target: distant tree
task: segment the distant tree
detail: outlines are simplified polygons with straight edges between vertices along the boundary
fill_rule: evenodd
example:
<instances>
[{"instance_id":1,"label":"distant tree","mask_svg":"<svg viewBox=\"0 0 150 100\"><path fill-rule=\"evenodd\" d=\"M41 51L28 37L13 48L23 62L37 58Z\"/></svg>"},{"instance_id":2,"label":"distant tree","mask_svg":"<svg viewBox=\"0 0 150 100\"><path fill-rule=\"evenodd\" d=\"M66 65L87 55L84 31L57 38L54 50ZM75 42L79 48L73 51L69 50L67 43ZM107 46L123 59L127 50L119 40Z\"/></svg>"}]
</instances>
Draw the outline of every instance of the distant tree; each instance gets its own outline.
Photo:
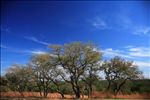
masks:
<instances>
[{"instance_id":1,"label":"distant tree","mask_svg":"<svg viewBox=\"0 0 150 100\"><path fill-rule=\"evenodd\" d=\"M5 76L0 76L0 92L5 92L9 90L8 86L8 82Z\"/></svg>"},{"instance_id":2,"label":"distant tree","mask_svg":"<svg viewBox=\"0 0 150 100\"><path fill-rule=\"evenodd\" d=\"M63 79L64 80L69 83L70 83L74 92L76 96L76 98L80 98L80 86L79 82L83 76L84 73L88 70L89 66L92 66L100 60L101 56L100 52L94 50L96 47L94 45L90 44L86 44L78 42L74 42L72 43L63 45L63 46L58 45L54 45L50 46L51 50L51 55L55 56L55 59L58 65L61 69L61 74L60 74Z\"/></svg>"},{"instance_id":3,"label":"distant tree","mask_svg":"<svg viewBox=\"0 0 150 100\"><path fill-rule=\"evenodd\" d=\"M103 65L102 66L104 70L105 76L106 80L107 78L108 84L107 90L108 90L112 89L115 96L116 95L117 95L120 90L122 87L126 82L128 80L136 79L141 78L142 74L142 72L137 69L139 68L135 65L134 65L132 61L127 61L121 58L116 56L116 57L113 58L109 61L105 61Z\"/></svg>"},{"instance_id":4,"label":"distant tree","mask_svg":"<svg viewBox=\"0 0 150 100\"><path fill-rule=\"evenodd\" d=\"M26 90L26 87L29 82L30 78L30 72L31 70L24 65L15 64L13 65L12 66L8 71L5 76L8 82L8 85L11 90L16 91L17 91L23 96L22 92Z\"/></svg>"}]
</instances>

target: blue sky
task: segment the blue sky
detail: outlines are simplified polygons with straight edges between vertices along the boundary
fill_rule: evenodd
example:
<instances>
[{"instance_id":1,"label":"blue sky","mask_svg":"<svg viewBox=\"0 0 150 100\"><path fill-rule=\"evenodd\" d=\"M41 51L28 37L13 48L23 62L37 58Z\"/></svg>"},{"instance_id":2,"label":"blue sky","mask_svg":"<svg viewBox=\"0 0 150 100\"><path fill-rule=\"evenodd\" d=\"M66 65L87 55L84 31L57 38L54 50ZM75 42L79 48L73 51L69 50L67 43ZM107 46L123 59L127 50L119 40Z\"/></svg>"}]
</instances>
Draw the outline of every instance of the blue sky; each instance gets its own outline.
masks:
<instances>
[{"instance_id":1,"label":"blue sky","mask_svg":"<svg viewBox=\"0 0 150 100\"><path fill-rule=\"evenodd\" d=\"M150 2L146 1L85 1L50 1L3 1L1 4L1 59L1 73L3 74L11 65L15 63L24 64L28 62L32 54L40 54L48 51L47 44L61 44L68 43L73 41L92 42L96 44L101 50L104 53L103 58L106 59L112 58L114 56L120 56L128 60L133 60L139 67L143 72L145 77L150 78Z\"/></svg>"}]
</instances>

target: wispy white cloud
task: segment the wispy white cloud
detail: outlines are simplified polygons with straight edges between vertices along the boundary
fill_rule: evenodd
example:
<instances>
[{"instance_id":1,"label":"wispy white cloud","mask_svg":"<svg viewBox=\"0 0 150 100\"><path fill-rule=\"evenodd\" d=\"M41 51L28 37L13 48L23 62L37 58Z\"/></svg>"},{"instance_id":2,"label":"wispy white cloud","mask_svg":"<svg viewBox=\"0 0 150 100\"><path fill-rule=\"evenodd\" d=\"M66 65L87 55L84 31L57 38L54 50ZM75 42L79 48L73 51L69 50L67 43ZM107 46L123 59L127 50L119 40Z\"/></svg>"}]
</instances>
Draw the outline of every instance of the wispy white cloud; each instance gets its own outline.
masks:
<instances>
[{"instance_id":1,"label":"wispy white cloud","mask_svg":"<svg viewBox=\"0 0 150 100\"><path fill-rule=\"evenodd\" d=\"M128 46L124 48L124 51L123 49L121 50L116 49L118 50L116 50L111 48L107 48L102 50L104 53L104 55L108 56L112 56L110 57L115 56L121 56L127 58L133 58L140 57L138 58L146 57L150 58L150 47L140 47Z\"/></svg>"},{"instance_id":2,"label":"wispy white cloud","mask_svg":"<svg viewBox=\"0 0 150 100\"><path fill-rule=\"evenodd\" d=\"M134 61L134 65L135 64L139 66L146 67L150 67L150 62L142 61Z\"/></svg>"},{"instance_id":3,"label":"wispy white cloud","mask_svg":"<svg viewBox=\"0 0 150 100\"><path fill-rule=\"evenodd\" d=\"M128 32L135 35L146 35L150 34L150 27L146 25L141 23L142 24L138 24L136 23L137 21L135 23L134 19L130 19L132 18L128 15L126 14L120 14L116 16L116 19L112 19L112 21L114 21L119 22L117 24L119 25L116 25L120 27L114 27L112 28L119 29L126 31L130 31Z\"/></svg>"},{"instance_id":4,"label":"wispy white cloud","mask_svg":"<svg viewBox=\"0 0 150 100\"><path fill-rule=\"evenodd\" d=\"M138 24L133 20L135 19L132 19L129 15L125 14L116 14L115 16L105 17L105 20L100 17L95 17L91 22L92 26L93 26L98 29L108 29L115 30L131 34L135 35L144 36L150 35L150 26L146 25L141 23L142 24ZM112 23L114 24L109 24L109 23L111 19L111 23Z\"/></svg>"},{"instance_id":5,"label":"wispy white cloud","mask_svg":"<svg viewBox=\"0 0 150 100\"><path fill-rule=\"evenodd\" d=\"M138 35L146 35L150 34L150 27L146 26L136 26L134 29L133 27L134 31L133 29L133 34Z\"/></svg>"},{"instance_id":6,"label":"wispy white cloud","mask_svg":"<svg viewBox=\"0 0 150 100\"><path fill-rule=\"evenodd\" d=\"M1 48L7 50L9 52L21 53L30 54L46 54L47 52L43 50L38 49L30 50L24 49L26 50L22 49L14 48L8 46L2 45L1 44Z\"/></svg>"},{"instance_id":7,"label":"wispy white cloud","mask_svg":"<svg viewBox=\"0 0 150 100\"><path fill-rule=\"evenodd\" d=\"M130 47L127 48L129 52L128 54L131 56L136 57L150 57L150 47L132 47L134 46Z\"/></svg>"},{"instance_id":8,"label":"wispy white cloud","mask_svg":"<svg viewBox=\"0 0 150 100\"><path fill-rule=\"evenodd\" d=\"M103 54L104 52L104 57L111 58L115 56L119 56L127 59L135 61L134 62L134 64L136 64L140 67L150 67L150 47L140 47L128 46L124 48L120 50L121 49L116 49L116 50L111 48L107 48L102 50Z\"/></svg>"},{"instance_id":9,"label":"wispy white cloud","mask_svg":"<svg viewBox=\"0 0 150 100\"><path fill-rule=\"evenodd\" d=\"M107 23L104 21L105 20L99 17L97 17L91 21L92 26L93 26L98 29L107 29L108 27Z\"/></svg>"},{"instance_id":10,"label":"wispy white cloud","mask_svg":"<svg viewBox=\"0 0 150 100\"><path fill-rule=\"evenodd\" d=\"M27 50L24 52L32 54L46 54L47 52L46 51L38 50Z\"/></svg>"},{"instance_id":11,"label":"wispy white cloud","mask_svg":"<svg viewBox=\"0 0 150 100\"><path fill-rule=\"evenodd\" d=\"M50 44L50 43L45 42L40 40L35 37L31 36L33 37L29 37L25 36L24 38L25 38L34 42L44 45L46 45L46 46Z\"/></svg>"},{"instance_id":12,"label":"wispy white cloud","mask_svg":"<svg viewBox=\"0 0 150 100\"><path fill-rule=\"evenodd\" d=\"M126 58L132 58L132 56L128 55L123 51L119 50L115 50L111 48L108 48L101 51L103 52L105 57L109 57L120 56Z\"/></svg>"},{"instance_id":13,"label":"wispy white cloud","mask_svg":"<svg viewBox=\"0 0 150 100\"><path fill-rule=\"evenodd\" d=\"M124 21L123 25L121 25L120 29L124 29L122 30L127 31L131 34L138 35L143 35L141 36L145 35L148 36L146 35L150 35L150 27L142 24L138 25L133 22L133 20L131 20L129 16L127 17L121 17L123 18L122 21L123 23Z\"/></svg>"},{"instance_id":14,"label":"wispy white cloud","mask_svg":"<svg viewBox=\"0 0 150 100\"><path fill-rule=\"evenodd\" d=\"M12 48L12 47L1 44L0 47L2 49L4 49L8 51L15 52L19 52L21 51L15 48Z\"/></svg>"}]
</instances>

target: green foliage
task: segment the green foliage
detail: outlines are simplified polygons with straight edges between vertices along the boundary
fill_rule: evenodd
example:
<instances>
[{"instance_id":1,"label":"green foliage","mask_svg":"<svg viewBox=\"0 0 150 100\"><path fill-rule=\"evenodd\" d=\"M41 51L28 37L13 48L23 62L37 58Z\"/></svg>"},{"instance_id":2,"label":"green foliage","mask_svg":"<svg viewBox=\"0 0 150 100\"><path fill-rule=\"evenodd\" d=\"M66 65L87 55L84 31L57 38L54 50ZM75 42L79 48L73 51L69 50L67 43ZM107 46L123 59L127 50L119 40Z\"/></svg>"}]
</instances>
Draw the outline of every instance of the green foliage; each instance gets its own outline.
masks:
<instances>
[{"instance_id":1,"label":"green foliage","mask_svg":"<svg viewBox=\"0 0 150 100\"><path fill-rule=\"evenodd\" d=\"M118 91L119 93L120 91L121 90L123 86L125 86L127 81L129 80L141 78L142 76L142 75L141 71L139 71L137 66L132 63L134 62L130 61L127 61L121 58L116 56L116 57L113 58L109 61L105 61L103 65L102 66L102 67L104 70L105 75L108 82L108 85L107 90L113 92L115 96L116 94L117 96Z\"/></svg>"},{"instance_id":2,"label":"green foliage","mask_svg":"<svg viewBox=\"0 0 150 100\"><path fill-rule=\"evenodd\" d=\"M72 85L72 89L74 92L77 98L80 98L80 89L81 87L79 83L80 80L84 80L84 82L88 85L90 90L92 91L92 82L94 81L94 77L92 76L97 76L94 74L94 70L97 69L98 65L99 60L100 62L101 56L103 54L93 49L97 49L96 48L93 44L87 43L83 44L85 43L78 42L74 42L72 43L66 44L62 46L54 45L50 46L52 52L50 53L53 55L55 55L55 60L57 64L57 66L60 66L63 70L61 72L62 74L60 75L64 81L65 81L71 84ZM88 80L85 79L89 78L88 79ZM87 76L89 77L84 77ZM97 68L94 68L95 67Z\"/></svg>"},{"instance_id":3,"label":"green foliage","mask_svg":"<svg viewBox=\"0 0 150 100\"><path fill-rule=\"evenodd\" d=\"M9 91L8 85L8 81L7 80L4 76L0 76L0 92L5 92Z\"/></svg>"},{"instance_id":4,"label":"green foliage","mask_svg":"<svg viewBox=\"0 0 150 100\"><path fill-rule=\"evenodd\" d=\"M100 91L101 92L106 90L108 83L106 80L97 80L94 85L96 89L96 91Z\"/></svg>"},{"instance_id":5,"label":"green foliage","mask_svg":"<svg viewBox=\"0 0 150 100\"><path fill-rule=\"evenodd\" d=\"M120 91L124 94L139 93L150 93L150 87L149 89L150 79L141 79L143 80L140 79L138 80L131 80L133 81L128 80L125 85L124 84ZM100 80L96 81L94 85L95 85L97 91L102 92L106 91L107 89L108 81L106 80Z\"/></svg>"},{"instance_id":6,"label":"green foliage","mask_svg":"<svg viewBox=\"0 0 150 100\"><path fill-rule=\"evenodd\" d=\"M72 94L73 92L70 84L63 82L63 85L61 87L61 91L65 94Z\"/></svg>"},{"instance_id":7,"label":"green foliage","mask_svg":"<svg viewBox=\"0 0 150 100\"><path fill-rule=\"evenodd\" d=\"M136 93L150 93L150 87L149 89L150 83L150 79L144 79L142 80L133 80L133 83L131 88L131 92Z\"/></svg>"},{"instance_id":8,"label":"green foliage","mask_svg":"<svg viewBox=\"0 0 150 100\"><path fill-rule=\"evenodd\" d=\"M8 82L7 86L12 90L15 91L19 91L20 93L27 90L28 86L27 88L27 84L29 84L30 78L30 69L29 69L26 67L22 65L19 65L15 64L14 66L9 69L8 74L7 72L5 76L6 78L6 79Z\"/></svg>"}]
</instances>

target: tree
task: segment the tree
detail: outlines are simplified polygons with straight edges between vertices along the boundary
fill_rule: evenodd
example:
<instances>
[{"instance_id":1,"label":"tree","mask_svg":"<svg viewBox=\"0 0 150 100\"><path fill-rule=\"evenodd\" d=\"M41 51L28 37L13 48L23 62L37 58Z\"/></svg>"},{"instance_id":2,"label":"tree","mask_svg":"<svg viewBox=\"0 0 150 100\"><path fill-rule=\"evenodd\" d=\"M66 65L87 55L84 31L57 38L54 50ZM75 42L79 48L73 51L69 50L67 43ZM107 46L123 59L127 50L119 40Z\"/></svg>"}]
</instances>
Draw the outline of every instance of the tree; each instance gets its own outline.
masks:
<instances>
[{"instance_id":1,"label":"tree","mask_svg":"<svg viewBox=\"0 0 150 100\"><path fill-rule=\"evenodd\" d=\"M66 97L64 95L64 93L62 86L63 86L62 82L63 84L62 80L61 75L60 77L61 73L60 69L56 68L58 67L56 65L53 69L53 71L51 71L51 78L50 79L52 82L56 87L56 92L58 92L62 97L62 98Z\"/></svg>"},{"instance_id":2,"label":"tree","mask_svg":"<svg viewBox=\"0 0 150 100\"><path fill-rule=\"evenodd\" d=\"M0 92L5 92L9 90L8 86L8 82L5 76L0 76Z\"/></svg>"},{"instance_id":3,"label":"tree","mask_svg":"<svg viewBox=\"0 0 150 100\"><path fill-rule=\"evenodd\" d=\"M30 80L30 72L31 70L24 65L15 64L13 65L12 66L8 71L5 76L6 76L7 82L8 80L8 85L11 90L18 91L21 95L22 96L23 96L22 92L25 91L26 87Z\"/></svg>"},{"instance_id":4,"label":"tree","mask_svg":"<svg viewBox=\"0 0 150 100\"><path fill-rule=\"evenodd\" d=\"M93 89L93 85L95 81L99 79L98 72L100 69L100 63L95 63L94 65L90 66L89 67L83 75L82 81L86 84L87 88L86 86L86 89L88 93L88 97L91 97Z\"/></svg>"},{"instance_id":5,"label":"tree","mask_svg":"<svg viewBox=\"0 0 150 100\"><path fill-rule=\"evenodd\" d=\"M78 42L74 42L72 43L63 45L63 46L58 45L54 45L50 46L51 50L51 53L49 54L53 55L57 64L57 66L61 68L61 74L60 74L63 79L64 80L69 83L70 83L74 92L76 96L76 98L80 98L80 86L79 82L83 76L83 75L89 67L90 66L94 66L92 65L96 63L100 60L101 54L101 53L97 51L95 51L96 47L94 45L90 44L86 44Z\"/></svg>"},{"instance_id":6,"label":"tree","mask_svg":"<svg viewBox=\"0 0 150 100\"><path fill-rule=\"evenodd\" d=\"M113 58L109 61L105 61L103 65L102 66L104 70L105 76L105 77L107 80L108 81L108 85L107 90L108 90L112 89L115 96L116 95L117 95L121 88L126 82L128 80L137 79L141 77L142 75L141 71L138 70L138 66L134 65L132 61L127 61L121 58L116 56L116 57Z\"/></svg>"},{"instance_id":7,"label":"tree","mask_svg":"<svg viewBox=\"0 0 150 100\"><path fill-rule=\"evenodd\" d=\"M39 88L40 94L41 96L46 97L47 97L50 87L51 77L51 70L53 66L52 67L51 61L51 57L47 54L39 54L41 55L37 54L39 55L33 55L30 62L29 66L33 67L32 68L33 73L34 77L34 79L38 88Z\"/></svg>"},{"instance_id":8,"label":"tree","mask_svg":"<svg viewBox=\"0 0 150 100\"><path fill-rule=\"evenodd\" d=\"M42 54L38 55L34 55L31 60L30 65L31 66L32 66L33 71L35 79L35 80L40 91L41 96L46 97L47 97L48 93L51 89L51 87L52 89L51 84L54 84L56 87L57 92L60 94L61 94L62 98L64 98L64 94L62 89L61 88L62 83L61 85L61 83L62 79L60 75L61 75L61 71L60 70L57 66L56 61L53 59L56 58L52 55L46 54Z\"/></svg>"}]
</instances>

